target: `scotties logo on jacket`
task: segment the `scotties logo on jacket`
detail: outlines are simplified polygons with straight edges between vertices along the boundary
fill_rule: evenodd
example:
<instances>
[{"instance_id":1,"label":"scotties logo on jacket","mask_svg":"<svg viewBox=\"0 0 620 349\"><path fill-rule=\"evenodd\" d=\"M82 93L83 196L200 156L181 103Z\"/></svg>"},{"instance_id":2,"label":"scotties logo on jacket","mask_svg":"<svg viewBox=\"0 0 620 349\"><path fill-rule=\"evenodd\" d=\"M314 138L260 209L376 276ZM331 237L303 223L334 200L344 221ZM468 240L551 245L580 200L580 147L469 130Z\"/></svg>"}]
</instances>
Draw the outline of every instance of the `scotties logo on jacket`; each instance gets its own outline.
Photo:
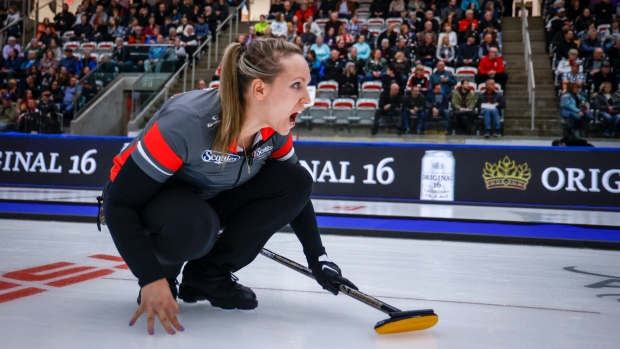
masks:
<instances>
[{"instance_id":1,"label":"scotties logo on jacket","mask_svg":"<svg viewBox=\"0 0 620 349\"><path fill-rule=\"evenodd\" d=\"M212 152L214 151L207 149L209 150L205 150L202 156L203 161L207 162L211 162L217 164L219 164L235 162L240 159L240 156L232 154L225 154L217 152Z\"/></svg>"}]
</instances>

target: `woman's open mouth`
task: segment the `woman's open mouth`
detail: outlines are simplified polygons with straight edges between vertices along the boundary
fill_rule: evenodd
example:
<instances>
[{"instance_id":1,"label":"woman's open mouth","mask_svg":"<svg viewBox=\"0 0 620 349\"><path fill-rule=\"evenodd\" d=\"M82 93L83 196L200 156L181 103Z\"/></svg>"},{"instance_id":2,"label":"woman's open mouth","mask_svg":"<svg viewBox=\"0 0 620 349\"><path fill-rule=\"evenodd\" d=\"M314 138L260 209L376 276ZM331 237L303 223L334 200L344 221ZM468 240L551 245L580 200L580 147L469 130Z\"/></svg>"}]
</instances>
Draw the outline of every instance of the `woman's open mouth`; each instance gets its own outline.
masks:
<instances>
[{"instance_id":1,"label":"woman's open mouth","mask_svg":"<svg viewBox=\"0 0 620 349\"><path fill-rule=\"evenodd\" d=\"M294 126L296 122L296 119L299 114L300 113L296 112L292 114L289 117L289 121L292 126Z\"/></svg>"}]
</instances>

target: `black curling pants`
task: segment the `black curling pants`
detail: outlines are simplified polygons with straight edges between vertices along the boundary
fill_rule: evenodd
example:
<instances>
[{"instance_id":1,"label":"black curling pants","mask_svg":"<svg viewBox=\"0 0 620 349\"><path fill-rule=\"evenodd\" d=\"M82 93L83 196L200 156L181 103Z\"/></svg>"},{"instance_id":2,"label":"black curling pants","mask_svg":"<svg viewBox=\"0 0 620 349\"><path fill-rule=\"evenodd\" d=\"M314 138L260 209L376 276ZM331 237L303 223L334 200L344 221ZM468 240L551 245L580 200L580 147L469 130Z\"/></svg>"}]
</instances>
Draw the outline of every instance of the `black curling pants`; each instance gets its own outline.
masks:
<instances>
[{"instance_id":1,"label":"black curling pants","mask_svg":"<svg viewBox=\"0 0 620 349\"><path fill-rule=\"evenodd\" d=\"M288 224L304 210L313 210L311 215L314 219L314 212L310 200L312 180L308 172L301 166L289 163L274 161L268 161L252 179L240 186L223 192L211 199L205 201L189 190L173 184L165 184L159 192L142 208L139 214L151 245L165 273L167 278L176 278L184 262L188 261L183 272L184 278L198 281L211 276L218 276L239 270L252 262L272 235ZM218 238L218 230L224 229Z\"/></svg>"}]
</instances>

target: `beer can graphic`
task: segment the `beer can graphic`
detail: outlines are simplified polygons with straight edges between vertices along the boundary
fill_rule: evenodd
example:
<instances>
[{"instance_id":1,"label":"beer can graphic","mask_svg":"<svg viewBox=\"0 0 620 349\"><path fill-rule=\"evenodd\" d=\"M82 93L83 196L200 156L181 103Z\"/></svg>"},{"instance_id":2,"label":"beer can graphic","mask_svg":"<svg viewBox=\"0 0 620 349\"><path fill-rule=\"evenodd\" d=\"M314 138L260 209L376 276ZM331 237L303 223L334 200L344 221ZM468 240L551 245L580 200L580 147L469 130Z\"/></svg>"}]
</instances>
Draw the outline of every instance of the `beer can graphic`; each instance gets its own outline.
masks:
<instances>
[{"instance_id":1,"label":"beer can graphic","mask_svg":"<svg viewBox=\"0 0 620 349\"><path fill-rule=\"evenodd\" d=\"M422 160L420 199L423 200L446 201L454 201L454 195L455 160L451 151L445 151L427 150Z\"/></svg>"}]
</instances>

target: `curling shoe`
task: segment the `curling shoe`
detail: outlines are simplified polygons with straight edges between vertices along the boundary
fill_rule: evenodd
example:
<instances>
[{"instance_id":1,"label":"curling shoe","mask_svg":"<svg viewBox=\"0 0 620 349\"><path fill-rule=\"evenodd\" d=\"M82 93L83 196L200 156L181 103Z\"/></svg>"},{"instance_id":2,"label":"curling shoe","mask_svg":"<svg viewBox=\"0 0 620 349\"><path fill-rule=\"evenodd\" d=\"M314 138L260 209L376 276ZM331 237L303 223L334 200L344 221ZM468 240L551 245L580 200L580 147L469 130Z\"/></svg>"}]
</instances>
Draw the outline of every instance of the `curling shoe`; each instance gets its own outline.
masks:
<instances>
[{"instance_id":1,"label":"curling shoe","mask_svg":"<svg viewBox=\"0 0 620 349\"><path fill-rule=\"evenodd\" d=\"M177 288L178 282L176 279L167 279L171 293L172 293L174 299L176 300L178 296L178 292ZM140 291L137 300L138 305L142 304L141 303L141 289Z\"/></svg>"},{"instance_id":2,"label":"curling shoe","mask_svg":"<svg viewBox=\"0 0 620 349\"><path fill-rule=\"evenodd\" d=\"M249 288L237 282L238 278L231 273L220 276L206 278L199 282L193 282L184 277L179 289L179 298L188 303L193 303L206 300L210 302L213 307L218 307L224 309L239 309L246 310L255 309L258 304L255 293Z\"/></svg>"}]
</instances>

